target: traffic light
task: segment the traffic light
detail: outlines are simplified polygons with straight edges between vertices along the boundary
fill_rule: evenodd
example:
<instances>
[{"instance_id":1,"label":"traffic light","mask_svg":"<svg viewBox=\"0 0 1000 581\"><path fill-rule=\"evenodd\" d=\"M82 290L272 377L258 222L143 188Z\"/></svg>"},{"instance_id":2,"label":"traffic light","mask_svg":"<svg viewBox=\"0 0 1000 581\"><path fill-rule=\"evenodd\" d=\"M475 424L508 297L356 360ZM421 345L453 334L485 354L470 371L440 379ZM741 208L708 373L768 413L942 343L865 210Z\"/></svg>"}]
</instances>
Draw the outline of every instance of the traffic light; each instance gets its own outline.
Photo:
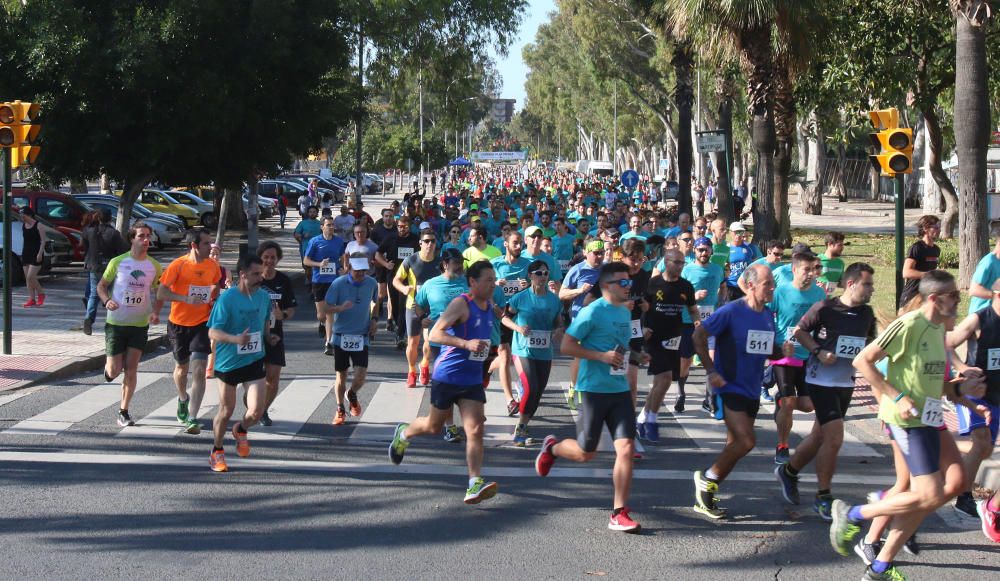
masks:
<instances>
[{"instance_id":1,"label":"traffic light","mask_svg":"<svg viewBox=\"0 0 1000 581\"><path fill-rule=\"evenodd\" d=\"M898 115L898 110L894 108L870 111L869 116L874 127L878 132L869 134L872 143L878 150L878 154L868 156L872 166L883 175L908 174L912 173L913 136L911 128L899 128Z\"/></svg>"},{"instance_id":2,"label":"traffic light","mask_svg":"<svg viewBox=\"0 0 1000 581\"><path fill-rule=\"evenodd\" d=\"M40 110L40 106L36 103L27 103L18 101L0 103L0 148L10 149L11 168L33 164L41 150L37 145L33 145L36 141L41 128L35 121Z\"/></svg>"}]
</instances>

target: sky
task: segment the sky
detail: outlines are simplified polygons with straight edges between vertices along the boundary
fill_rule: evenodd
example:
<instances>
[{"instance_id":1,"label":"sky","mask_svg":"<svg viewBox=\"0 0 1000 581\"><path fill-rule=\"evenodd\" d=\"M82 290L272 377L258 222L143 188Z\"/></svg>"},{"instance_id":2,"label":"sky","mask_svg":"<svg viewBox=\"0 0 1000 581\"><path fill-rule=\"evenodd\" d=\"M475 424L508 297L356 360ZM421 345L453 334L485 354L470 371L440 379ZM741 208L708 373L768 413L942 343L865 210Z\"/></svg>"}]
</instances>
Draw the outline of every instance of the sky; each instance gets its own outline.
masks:
<instances>
[{"instance_id":1,"label":"sky","mask_svg":"<svg viewBox=\"0 0 1000 581\"><path fill-rule=\"evenodd\" d=\"M526 95L524 85L528 72L528 68L522 60L522 50L524 46L533 42L537 30L540 25L548 21L548 13L556 10L555 0L530 0L526 13L519 30L519 35L510 48L508 57L504 59L499 58L494 51L493 56L496 61L503 85L501 92L501 98L516 98L515 109L520 110L524 107Z\"/></svg>"}]
</instances>

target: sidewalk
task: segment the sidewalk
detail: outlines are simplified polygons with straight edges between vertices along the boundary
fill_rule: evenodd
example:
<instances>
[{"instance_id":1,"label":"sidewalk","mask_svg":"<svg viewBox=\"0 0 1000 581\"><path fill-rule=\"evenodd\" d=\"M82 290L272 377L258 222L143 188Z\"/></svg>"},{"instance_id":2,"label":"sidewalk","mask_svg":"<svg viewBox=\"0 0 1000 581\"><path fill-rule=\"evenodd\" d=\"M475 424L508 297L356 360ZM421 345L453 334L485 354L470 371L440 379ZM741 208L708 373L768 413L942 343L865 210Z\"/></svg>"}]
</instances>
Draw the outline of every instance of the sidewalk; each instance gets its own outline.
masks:
<instances>
[{"instance_id":1,"label":"sidewalk","mask_svg":"<svg viewBox=\"0 0 1000 581\"><path fill-rule=\"evenodd\" d=\"M834 196L823 196L823 214L819 216L803 214L798 194L794 190L789 192L788 202L792 227L813 230L835 230L847 233L893 233L895 226L895 211L894 204L890 202L855 200L841 202ZM906 208L904 212L904 229L907 234L916 235L915 222L925 213L919 208Z\"/></svg>"}]
</instances>

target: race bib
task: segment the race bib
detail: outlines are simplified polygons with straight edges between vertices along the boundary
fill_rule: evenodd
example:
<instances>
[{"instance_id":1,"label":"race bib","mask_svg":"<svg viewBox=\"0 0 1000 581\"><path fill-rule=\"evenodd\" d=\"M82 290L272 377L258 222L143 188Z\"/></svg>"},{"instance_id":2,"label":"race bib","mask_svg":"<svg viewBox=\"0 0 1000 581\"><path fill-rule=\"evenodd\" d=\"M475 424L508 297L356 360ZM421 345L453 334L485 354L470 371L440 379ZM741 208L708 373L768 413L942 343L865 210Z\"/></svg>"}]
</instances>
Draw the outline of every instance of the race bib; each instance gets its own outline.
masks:
<instances>
[{"instance_id":1,"label":"race bib","mask_svg":"<svg viewBox=\"0 0 1000 581\"><path fill-rule=\"evenodd\" d=\"M414 253L414 249L406 247L398 247L397 250L397 258L400 260L404 260L410 256Z\"/></svg>"},{"instance_id":2,"label":"race bib","mask_svg":"<svg viewBox=\"0 0 1000 581\"><path fill-rule=\"evenodd\" d=\"M746 342L746 351L748 354L763 355L770 355L773 353L774 339L774 332L770 331L748 330Z\"/></svg>"},{"instance_id":3,"label":"race bib","mask_svg":"<svg viewBox=\"0 0 1000 581\"><path fill-rule=\"evenodd\" d=\"M991 371L1000 370L1000 348L989 348L988 351L987 366L987 370Z\"/></svg>"},{"instance_id":4,"label":"race bib","mask_svg":"<svg viewBox=\"0 0 1000 581\"><path fill-rule=\"evenodd\" d=\"M522 289L520 280L512 279L514 280L506 280L502 288L504 295L508 297L518 292Z\"/></svg>"},{"instance_id":5,"label":"race bib","mask_svg":"<svg viewBox=\"0 0 1000 581\"><path fill-rule=\"evenodd\" d=\"M791 327L786 330L786 341L791 343L796 346L800 345L798 341L795 336L795 332L797 329L797 327Z\"/></svg>"},{"instance_id":6,"label":"race bib","mask_svg":"<svg viewBox=\"0 0 1000 581\"><path fill-rule=\"evenodd\" d=\"M340 346L341 350L348 352L358 352L363 350L364 346L364 335L344 335L341 335Z\"/></svg>"},{"instance_id":7,"label":"race bib","mask_svg":"<svg viewBox=\"0 0 1000 581\"><path fill-rule=\"evenodd\" d=\"M529 348L542 349L546 349L550 347L551 336L552 332L547 330L531 330L527 337Z\"/></svg>"},{"instance_id":8,"label":"race bib","mask_svg":"<svg viewBox=\"0 0 1000 581\"><path fill-rule=\"evenodd\" d=\"M837 283L835 282L829 281L824 284L824 288L828 296L833 294L837 288Z\"/></svg>"},{"instance_id":9,"label":"race bib","mask_svg":"<svg viewBox=\"0 0 1000 581\"><path fill-rule=\"evenodd\" d=\"M570 260L558 260L558 264L560 268L560 269L563 273L567 272L568 269L570 264Z\"/></svg>"},{"instance_id":10,"label":"race bib","mask_svg":"<svg viewBox=\"0 0 1000 581\"><path fill-rule=\"evenodd\" d=\"M130 289L123 292L122 301L123 306L134 307L139 307L146 303L147 292L143 290L134 289Z\"/></svg>"},{"instance_id":11,"label":"race bib","mask_svg":"<svg viewBox=\"0 0 1000 581\"><path fill-rule=\"evenodd\" d=\"M322 276L333 276L337 274L337 265L333 263L329 263L325 266L319 266L319 274Z\"/></svg>"},{"instance_id":12,"label":"race bib","mask_svg":"<svg viewBox=\"0 0 1000 581\"><path fill-rule=\"evenodd\" d=\"M633 339L641 338L643 334L642 331L641 320L631 320L631 328L630 337Z\"/></svg>"},{"instance_id":13,"label":"race bib","mask_svg":"<svg viewBox=\"0 0 1000 581\"><path fill-rule=\"evenodd\" d=\"M260 353L262 348L261 339L261 332L254 332L250 334L250 339L246 344L237 346L237 351L238 355L246 355Z\"/></svg>"},{"instance_id":14,"label":"race bib","mask_svg":"<svg viewBox=\"0 0 1000 581\"><path fill-rule=\"evenodd\" d=\"M938 398L926 397L921 418L921 423L927 426L938 428L944 424L943 409L942 400Z\"/></svg>"},{"instance_id":15,"label":"race bib","mask_svg":"<svg viewBox=\"0 0 1000 581\"><path fill-rule=\"evenodd\" d=\"M269 292L269 296L272 301L280 301L282 297L281 293L275 292Z\"/></svg>"},{"instance_id":16,"label":"race bib","mask_svg":"<svg viewBox=\"0 0 1000 581\"><path fill-rule=\"evenodd\" d=\"M704 321L707 318L714 313L715 307L713 306L698 306L700 320Z\"/></svg>"},{"instance_id":17,"label":"race bib","mask_svg":"<svg viewBox=\"0 0 1000 581\"><path fill-rule=\"evenodd\" d=\"M484 347L481 351L471 352L468 359L471 361L485 362L488 357L490 350L490 342L486 341L485 349Z\"/></svg>"},{"instance_id":18,"label":"race bib","mask_svg":"<svg viewBox=\"0 0 1000 581\"><path fill-rule=\"evenodd\" d=\"M622 376L626 374L628 370L629 366L629 355L627 351L624 355L624 360L622 366L618 368L612 367L610 369L610 375L615 376Z\"/></svg>"},{"instance_id":19,"label":"race bib","mask_svg":"<svg viewBox=\"0 0 1000 581\"><path fill-rule=\"evenodd\" d=\"M837 341L836 348L836 356L842 358L848 358L852 359L860 353L865 346L865 338L852 336L840 336Z\"/></svg>"},{"instance_id":20,"label":"race bib","mask_svg":"<svg viewBox=\"0 0 1000 581\"><path fill-rule=\"evenodd\" d=\"M208 304L212 286L200 286L190 285L187 296L189 297L191 304Z\"/></svg>"},{"instance_id":21,"label":"race bib","mask_svg":"<svg viewBox=\"0 0 1000 581\"><path fill-rule=\"evenodd\" d=\"M681 342L681 336L677 336L670 339L666 340L661 343L662 347L667 350L678 350Z\"/></svg>"}]
</instances>

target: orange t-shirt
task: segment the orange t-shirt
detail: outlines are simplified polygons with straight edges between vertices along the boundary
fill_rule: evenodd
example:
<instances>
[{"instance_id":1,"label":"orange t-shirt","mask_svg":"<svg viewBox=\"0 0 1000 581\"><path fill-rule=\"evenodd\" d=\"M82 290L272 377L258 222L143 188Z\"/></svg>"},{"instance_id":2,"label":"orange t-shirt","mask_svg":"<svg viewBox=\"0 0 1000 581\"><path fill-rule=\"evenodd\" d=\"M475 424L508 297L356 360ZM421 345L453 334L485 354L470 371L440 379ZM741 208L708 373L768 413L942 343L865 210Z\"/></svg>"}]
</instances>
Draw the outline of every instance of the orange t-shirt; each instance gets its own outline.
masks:
<instances>
[{"instance_id":1,"label":"orange t-shirt","mask_svg":"<svg viewBox=\"0 0 1000 581\"><path fill-rule=\"evenodd\" d=\"M199 263L193 261L188 254L172 261L162 274L160 282L173 293L193 297L200 302L194 304L172 301L170 310L169 321L177 325L194 326L207 322L211 313L213 289L220 279L221 271L218 263L212 259L206 259Z\"/></svg>"}]
</instances>

